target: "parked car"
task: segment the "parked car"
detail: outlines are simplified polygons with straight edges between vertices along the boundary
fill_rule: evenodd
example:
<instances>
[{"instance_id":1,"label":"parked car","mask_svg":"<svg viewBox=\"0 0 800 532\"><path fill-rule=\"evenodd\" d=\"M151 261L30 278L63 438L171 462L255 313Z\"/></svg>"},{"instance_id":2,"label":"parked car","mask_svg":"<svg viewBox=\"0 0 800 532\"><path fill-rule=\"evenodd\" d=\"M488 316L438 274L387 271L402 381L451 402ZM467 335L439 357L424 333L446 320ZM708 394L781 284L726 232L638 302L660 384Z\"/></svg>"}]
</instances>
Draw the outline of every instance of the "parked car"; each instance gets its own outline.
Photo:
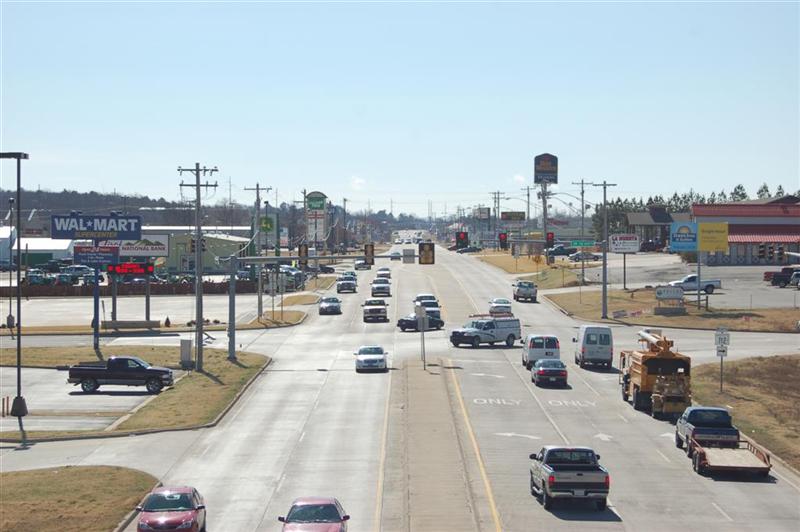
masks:
<instances>
[{"instance_id":1,"label":"parked car","mask_svg":"<svg viewBox=\"0 0 800 532\"><path fill-rule=\"evenodd\" d=\"M302 497L294 500L287 515L278 517L278 521L284 523L282 530L286 532L301 532L346 531L347 522L351 517L345 513L340 501L332 497Z\"/></svg>"},{"instance_id":2,"label":"parked car","mask_svg":"<svg viewBox=\"0 0 800 532\"><path fill-rule=\"evenodd\" d=\"M640 252L653 252L662 250L664 248L664 244L658 241L654 240L643 241L640 245Z\"/></svg>"},{"instance_id":3,"label":"parked car","mask_svg":"<svg viewBox=\"0 0 800 532\"><path fill-rule=\"evenodd\" d=\"M368 370L388 371L387 357L388 353L380 346L362 346L354 353L355 359L355 368L356 372Z\"/></svg>"},{"instance_id":4,"label":"parked car","mask_svg":"<svg viewBox=\"0 0 800 532\"><path fill-rule=\"evenodd\" d=\"M523 341L522 355L521 356L523 366L529 370L536 361L544 359L551 360L560 360L560 343L558 339L555 335L529 334Z\"/></svg>"},{"instance_id":5,"label":"parked car","mask_svg":"<svg viewBox=\"0 0 800 532\"><path fill-rule=\"evenodd\" d=\"M690 274L679 280L668 282L669 286L681 287L685 291L696 291L701 290L708 294L712 294L717 289L721 289L721 280L717 279L702 279L702 277L698 283L698 278L696 274Z\"/></svg>"},{"instance_id":6,"label":"parked car","mask_svg":"<svg viewBox=\"0 0 800 532\"><path fill-rule=\"evenodd\" d=\"M342 314L341 304L341 300L335 297L325 297L320 300L319 306L319 315L328 314Z\"/></svg>"},{"instance_id":7,"label":"parked car","mask_svg":"<svg viewBox=\"0 0 800 532\"><path fill-rule=\"evenodd\" d=\"M536 361L531 367L531 380L537 387L546 384L559 385L563 387L567 387L567 366L561 360L549 359L541 359Z\"/></svg>"},{"instance_id":8,"label":"parked car","mask_svg":"<svg viewBox=\"0 0 800 532\"><path fill-rule=\"evenodd\" d=\"M577 337L573 338L573 342L576 343L574 358L576 364L583 368L587 364L601 365L610 368L612 364L613 356L613 343L612 332L609 326L591 325L582 325L579 330Z\"/></svg>"},{"instance_id":9,"label":"parked car","mask_svg":"<svg viewBox=\"0 0 800 532\"><path fill-rule=\"evenodd\" d=\"M595 501L597 510L605 511L610 487L610 477L608 471L599 464L600 456L589 447L569 447L545 446L538 453L528 456L532 461L530 468L530 489L532 495L539 497L545 509L551 509L554 499L560 498L573 499L587 499Z\"/></svg>"},{"instance_id":10,"label":"parked car","mask_svg":"<svg viewBox=\"0 0 800 532\"><path fill-rule=\"evenodd\" d=\"M576 262L587 261L598 261L602 259L602 256L598 254L586 251L579 251L568 256L570 261Z\"/></svg>"},{"instance_id":11,"label":"parked car","mask_svg":"<svg viewBox=\"0 0 800 532\"><path fill-rule=\"evenodd\" d=\"M419 331L419 321L415 313L412 313L399 319L396 326L402 330L400 331L412 330ZM444 322L441 318L428 314L426 330L434 329L439 330L444 326Z\"/></svg>"},{"instance_id":12,"label":"parked car","mask_svg":"<svg viewBox=\"0 0 800 532\"><path fill-rule=\"evenodd\" d=\"M512 305L511 301L505 298L495 298L489 301L489 315L501 315L512 314Z\"/></svg>"},{"instance_id":13,"label":"parked car","mask_svg":"<svg viewBox=\"0 0 800 532\"><path fill-rule=\"evenodd\" d=\"M474 319L466 323L463 328L456 329L451 332L450 339L451 343L457 347L462 344L468 344L475 348L479 347L480 343L487 343L493 345L498 342L505 342L508 347L512 347L515 341L521 337L520 322L518 318L510 317L487 318Z\"/></svg>"},{"instance_id":14,"label":"parked car","mask_svg":"<svg viewBox=\"0 0 800 532\"><path fill-rule=\"evenodd\" d=\"M179 487L159 487L154 489L136 509L139 513L137 525L137 530L185 530L191 532L206 531L206 507L203 498L195 488L186 486Z\"/></svg>"},{"instance_id":15,"label":"parked car","mask_svg":"<svg viewBox=\"0 0 800 532\"><path fill-rule=\"evenodd\" d=\"M357 291L357 286L355 281L351 280L341 280L336 283L337 287L337 293L349 292L356 293Z\"/></svg>"},{"instance_id":16,"label":"parked car","mask_svg":"<svg viewBox=\"0 0 800 532\"><path fill-rule=\"evenodd\" d=\"M800 267L794 267L790 269L783 268L781 272L777 272L772 275L770 282L772 286L777 286L783 288L791 284L791 279L794 274L800 271Z\"/></svg>"},{"instance_id":17,"label":"parked car","mask_svg":"<svg viewBox=\"0 0 800 532\"><path fill-rule=\"evenodd\" d=\"M87 393L95 393L101 385L145 386L150 393L157 394L166 386L171 386L174 381L172 369L154 366L137 357L118 356L111 357L106 361L80 363L69 368L67 382L75 385L80 384L83 391Z\"/></svg>"},{"instance_id":18,"label":"parked car","mask_svg":"<svg viewBox=\"0 0 800 532\"><path fill-rule=\"evenodd\" d=\"M513 289L513 299L516 301L527 300L537 303L538 290L535 284L530 281L518 281L512 285Z\"/></svg>"}]
</instances>

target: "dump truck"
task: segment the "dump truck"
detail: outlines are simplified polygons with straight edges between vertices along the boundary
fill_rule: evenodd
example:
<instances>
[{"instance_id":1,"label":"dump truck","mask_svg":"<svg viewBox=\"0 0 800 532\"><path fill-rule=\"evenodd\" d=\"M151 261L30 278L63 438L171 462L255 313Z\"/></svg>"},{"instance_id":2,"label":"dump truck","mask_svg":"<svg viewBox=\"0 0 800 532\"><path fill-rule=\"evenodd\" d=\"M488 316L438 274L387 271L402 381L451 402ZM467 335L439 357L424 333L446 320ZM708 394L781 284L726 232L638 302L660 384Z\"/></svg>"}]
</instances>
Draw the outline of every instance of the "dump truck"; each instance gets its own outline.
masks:
<instances>
[{"instance_id":1,"label":"dump truck","mask_svg":"<svg viewBox=\"0 0 800 532\"><path fill-rule=\"evenodd\" d=\"M638 332L641 347L637 350L623 350L620 354L620 370L619 381L621 388L622 399L627 402L631 400L634 409L650 412L653 417L678 417L692 404L691 399L690 374L691 358L672 350L674 343L663 336L660 329L645 329Z\"/></svg>"}]
</instances>

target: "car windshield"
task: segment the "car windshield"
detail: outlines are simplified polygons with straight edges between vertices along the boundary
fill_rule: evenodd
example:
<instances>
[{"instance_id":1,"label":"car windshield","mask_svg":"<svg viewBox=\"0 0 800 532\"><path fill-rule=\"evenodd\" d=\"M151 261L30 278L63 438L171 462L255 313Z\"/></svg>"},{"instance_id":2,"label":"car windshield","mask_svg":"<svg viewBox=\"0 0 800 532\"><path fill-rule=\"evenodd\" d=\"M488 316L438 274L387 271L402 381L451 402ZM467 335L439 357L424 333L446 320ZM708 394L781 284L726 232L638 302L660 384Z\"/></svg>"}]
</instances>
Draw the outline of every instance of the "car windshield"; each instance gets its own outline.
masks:
<instances>
[{"instance_id":1,"label":"car windshield","mask_svg":"<svg viewBox=\"0 0 800 532\"><path fill-rule=\"evenodd\" d=\"M323 298L322 301L324 303L338 303L340 302L337 298L333 297L326 297L328 298Z\"/></svg>"},{"instance_id":2,"label":"car windshield","mask_svg":"<svg viewBox=\"0 0 800 532\"><path fill-rule=\"evenodd\" d=\"M159 493L149 495L143 506L144 511L151 512L180 511L192 510L194 507L189 493Z\"/></svg>"},{"instance_id":3,"label":"car windshield","mask_svg":"<svg viewBox=\"0 0 800 532\"><path fill-rule=\"evenodd\" d=\"M493 303L497 305L510 305L510 301L506 299L502 298L497 298L493 300Z\"/></svg>"},{"instance_id":4,"label":"car windshield","mask_svg":"<svg viewBox=\"0 0 800 532\"><path fill-rule=\"evenodd\" d=\"M433 308L439 307L438 306L438 302L434 300L422 300L424 301L420 301L420 305L424 307Z\"/></svg>"},{"instance_id":5,"label":"car windshield","mask_svg":"<svg viewBox=\"0 0 800 532\"><path fill-rule=\"evenodd\" d=\"M533 283L529 282L519 282L518 285L519 288L531 288L533 287Z\"/></svg>"},{"instance_id":6,"label":"car windshield","mask_svg":"<svg viewBox=\"0 0 800 532\"><path fill-rule=\"evenodd\" d=\"M552 369L562 369L567 368L565 364L559 360L544 359L536 362L535 365L536 367Z\"/></svg>"},{"instance_id":7,"label":"car windshield","mask_svg":"<svg viewBox=\"0 0 800 532\"><path fill-rule=\"evenodd\" d=\"M331 504L305 504L293 506L286 518L286 522L312 523L316 522L325 523L333 523L341 521L341 517L335 505Z\"/></svg>"},{"instance_id":8,"label":"car windshield","mask_svg":"<svg viewBox=\"0 0 800 532\"><path fill-rule=\"evenodd\" d=\"M359 349L359 355L380 355L384 353L383 348L379 346L369 346L367 347L363 347Z\"/></svg>"},{"instance_id":9,"label":"car windshield","mask_svg":"<svg viewBox=\"0 0 800 532\"><path fill-rule=\"evenodd\" d=\"M381 277L377 278L373 281L373 284L389 284L389 280L384 278L379 278Z\"/></svg>"},{"instance_id":10,"label":"car windshield","mask_svg":"<svg viewBox=\"0 0 800 532\"><path fill-rule=\"evenodd\" d=\"M595 463L595 456L593 451L589 450L554 450L547 454L547 464L561 464L568 465L572 464L579 465L591 465Z\"/></svg>"}]
</instances>

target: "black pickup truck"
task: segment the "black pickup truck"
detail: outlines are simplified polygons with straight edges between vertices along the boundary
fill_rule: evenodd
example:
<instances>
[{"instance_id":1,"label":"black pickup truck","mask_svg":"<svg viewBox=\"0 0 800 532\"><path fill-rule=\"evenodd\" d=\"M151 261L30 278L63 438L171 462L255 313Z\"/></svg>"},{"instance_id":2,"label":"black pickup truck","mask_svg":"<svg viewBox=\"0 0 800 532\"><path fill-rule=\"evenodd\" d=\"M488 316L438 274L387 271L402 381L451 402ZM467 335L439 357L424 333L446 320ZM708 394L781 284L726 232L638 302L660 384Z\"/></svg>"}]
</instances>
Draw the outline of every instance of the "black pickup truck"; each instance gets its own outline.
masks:
<instances>
[{"instance_id":1,"label":"black pickup truck","mask_svg":"<svg viewBox=\"0 0 800 532\"><path fill-rule=\"evenodd\" d=\"M775 272L772 276L770 281L772 286L779 286L781 289L787 286L793 274L800 271L800 267L785 267L779 272Z\"/></svg>"},{"instance_id":2,"label":"black pickup truck","mask_svg":"<svg viewBox=\"0 0 800 532\"><path fill-rule=\"evenodd\" d=\"M95 393L101 385L146 386L148 392L155 394L159 393L165 386L171 386L174 382L172 370L162 367L156 367L137 357L111 357L107 361L82 363L69 368L68 382L76 385L80 384L83 391L89 393Z\"/></svg>"}]
</instances>

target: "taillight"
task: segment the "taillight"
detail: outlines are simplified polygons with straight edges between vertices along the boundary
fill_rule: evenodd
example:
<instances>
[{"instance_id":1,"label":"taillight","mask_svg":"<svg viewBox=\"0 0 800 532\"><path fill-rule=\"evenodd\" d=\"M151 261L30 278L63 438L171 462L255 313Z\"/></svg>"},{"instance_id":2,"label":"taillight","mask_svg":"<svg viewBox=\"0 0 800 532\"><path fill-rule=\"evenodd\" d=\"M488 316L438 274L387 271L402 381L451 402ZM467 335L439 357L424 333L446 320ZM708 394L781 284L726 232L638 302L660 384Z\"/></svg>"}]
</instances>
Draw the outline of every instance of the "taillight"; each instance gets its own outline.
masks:
<instances>
[{"instance_id":1,"label":"taillight","mask_svg":"<svg viewBox=\"0 0 800 532\"><path fill-rule=\"evenodd\" d=\"M610 488L610 476L608 475L606 475L604 480L605 488L608 489Z\"/></svg>"},{"instance_id":2,"label":"taillight","mask_svg":"<svg viewBox=\"0 0 800 532\"><path fill-rule=\"evenodd\" d=\"M551 487L555 484L555 476L551 474L548 478L548 486ZM607 476L606 478L608 478Z\"/></svg>"},{"instance_id":3,"label":"taillight","mask_svg":"<svg viewBox=\"0 0 800 532\"><path fill-rule=\"evenodd\" d=\"M584 354L586 350L586 348L584 347L581 348L581 353Z\"/></svg>"},{"instance_id":4,"label":"taillight","mask_svg":"<svg viewBox=\"0 0 800 532\"><path fill-rule=\"evenodd\" d=\"M543 369L539 369L541 370L538 370L537 374L540 375L545 375L545 371Z\"/></svg>"},{"instance_id":5,"label":"taillight","mask_svg":"<svg viewBox=\"0 0 800 532\"><path fill-rule=\"evenodd\" d=\"M560 349L560 342L557 338L556 341L556 349Z\"/></svg>"},{"instance_id":6,"label":"taillight","mask_svg":"<svg viewBox=\"0 0 800 532\"><path fill-rule=\"evenodd\" d=\"M561 371L560 370L559 375L562 376L566 377L567 375L567 371Z\"/></svg>"}]
</instances>

